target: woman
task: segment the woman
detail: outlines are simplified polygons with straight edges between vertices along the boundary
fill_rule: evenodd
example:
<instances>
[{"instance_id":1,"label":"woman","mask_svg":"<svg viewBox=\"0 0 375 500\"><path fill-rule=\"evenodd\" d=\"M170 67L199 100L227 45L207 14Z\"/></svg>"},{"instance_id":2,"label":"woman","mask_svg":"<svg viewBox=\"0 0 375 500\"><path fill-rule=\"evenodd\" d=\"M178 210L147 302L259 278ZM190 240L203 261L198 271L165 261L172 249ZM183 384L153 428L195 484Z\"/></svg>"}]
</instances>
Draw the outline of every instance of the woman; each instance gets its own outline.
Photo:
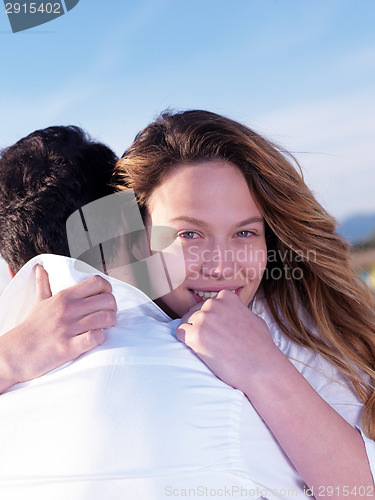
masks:
<instances>
[{"instance_id":1,"label":"woman","mask_svg":"<svg viewBox=\"0 0 375 500\"><path fill-rule=\"evenodd\" d=\"M133 188L145 223L150 226L171 226L185 250L186 279L179 287L156 302L172 317L184 317L176 333L177 337L194 351L221 380L245 393L315 496L356 497L361 486L362 495L373 495L373 480L363 440L370 446L375 436L374 380L375 330L374 300L371 294L350 268L347 243L335 232L335 222L318 203L288 159L288 154L246 127L226 118L204 111L189 111L175 114L165 113L138 135L115 168L114 183L118 189ZM363 439L357 430L319 395L319 366L331 366L332 383L338 380L345 385L344 398L337 403L346 406L348 394L352 394L363 403ZM318 382L308 381L300 374L301 366L313 364ZM296 359L290 360L277 345L290 345ZM268 325L255 312L266 318L272 327L272 336Z\"/></svg>"}]
</instances>

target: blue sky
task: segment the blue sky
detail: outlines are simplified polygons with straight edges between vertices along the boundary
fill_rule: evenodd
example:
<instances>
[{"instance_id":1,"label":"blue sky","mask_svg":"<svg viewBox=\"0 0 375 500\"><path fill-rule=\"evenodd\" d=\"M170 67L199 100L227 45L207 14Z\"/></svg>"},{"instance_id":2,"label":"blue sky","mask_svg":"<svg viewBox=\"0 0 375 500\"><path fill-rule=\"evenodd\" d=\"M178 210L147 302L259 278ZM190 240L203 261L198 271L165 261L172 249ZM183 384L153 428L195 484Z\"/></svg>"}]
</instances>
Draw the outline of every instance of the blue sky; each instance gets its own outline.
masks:
<instances>
[{"instance_id":1,"label":"blue sky","mask_svg":"<svg viewBox=\"0 0 375 500\"><path fill-rule=\"evenodd\" d=\"M0 83L0 148L9 145L35 129L58 124L77 124L121 154L133 139L136 133L167 107L178 109L195 108L209 109L241 121L291 150L301 162L307 182L323 205L340 220L353 213L375 212L375 28L375 2L371 0L180 0L80 0L76 7L60 18L33 29L12 34L4 7L0 4L0 42L1 46Z\"/></svg>"}]
</instances>

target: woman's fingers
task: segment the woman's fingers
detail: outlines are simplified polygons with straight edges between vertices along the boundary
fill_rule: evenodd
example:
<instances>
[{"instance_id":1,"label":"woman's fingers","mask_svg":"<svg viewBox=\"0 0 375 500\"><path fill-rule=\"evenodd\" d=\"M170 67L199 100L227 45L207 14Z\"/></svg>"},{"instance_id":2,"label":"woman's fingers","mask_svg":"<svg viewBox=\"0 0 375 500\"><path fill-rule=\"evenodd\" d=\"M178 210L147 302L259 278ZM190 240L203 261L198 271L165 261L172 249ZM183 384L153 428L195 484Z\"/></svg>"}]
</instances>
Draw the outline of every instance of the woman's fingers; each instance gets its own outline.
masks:
<instances>
[{"instance_id":1,"label":"woman's fingers","mask_svg":"<svg viewBox=\"0 0 375 500\"><path fill-rule=\"evenodd\" d=\"M111 292L112 288L109 282L100 276L93 276L71 287L61 291L54 296L51 300L56 304L52 310L57 312L56 320L59 325L64 325L65 332L71 336L92 330L99 330L111 327L116 323L117 304L115 299Z\"/></svg>"},{"instance_id":2,"label":"woman's fingers","mask_svg":"<svg viewBox=\"0 0 375 500\"><path fill-rule=\"evenodd\" d=\"M35 267L36 285L36 302L38 303L42 301L51 297L52 295L50 287L49 278L48 274L45 270L41 265L37 264Z\"/></svg>"},{"instance_id":3,"label":"woman's fingers","mask_svg":"<svg viewBox=\"0 0 375 500\"><path fill-rule=\"evenodd\" d=\"M101 311L96 311L82 318L76 323L79 332L86 332L94 330L98 330L110 328L116 324L116 312L111 310L99 310Z\"/></svg>"},{"instance_id":4,"label":"woman's fingers","mask_svg":"<svg viewBox=\"0 0 375 500\"><path fill-rule=\"evenodd\" d=\"M114 297L111 293L102 293L102 294L91 296L84 299L82 306L82 315L88 315L100 310L109 310L117 313L117 306L116 301Z\"/></svg>"},{"instance_id":5,"label":"woman's fingers","mask_svg":"<svg viewBox=\"0 0 375 500\"><path fill-rule=\"evenodd\" d=\"M70 357L71 359L75 359L82 354L89 351L103 343L105 339L105 333L101 330L91 330L74 337L70 340L70 350L71 348Z\"/></svg>"},{"instance_id":6,"label":"woman's fingers","mask_svg":"<svg viewBox=\"0 0 375 500\"><path fill-rule=\"evenodd\" d=\"M203 300L202 302L198 303L191 307L189 311L182 317L181 321L181 325L185 323L191 323L191 318L194 314L196 312L201 310L204 304Z\"/></svg>"},{"instance_id":7,"label":"woman's fingers","mask_svg":"<svg viewBox=\"0 0 375 500\"><path fill-rule=\"evenodd\" d=\"M178 340L184 343L186 343L186 338L188 327L193 325L186 322L182 323L177 327L175 331L176 337Z\"/></svg>"},{"instance_id":8,"label":"woman's fingers","mask_svg":"<svg viewBox=\"0 0 375 500\"><path fill-rule=\"evenodd\" d=\"M61 294L64 293L69 294L71 299L82 299L96 295L103 294L112 294L112 287L109 281L98 275L95 275L75 285L60 292Z\"/></svg>"}]
</instances>

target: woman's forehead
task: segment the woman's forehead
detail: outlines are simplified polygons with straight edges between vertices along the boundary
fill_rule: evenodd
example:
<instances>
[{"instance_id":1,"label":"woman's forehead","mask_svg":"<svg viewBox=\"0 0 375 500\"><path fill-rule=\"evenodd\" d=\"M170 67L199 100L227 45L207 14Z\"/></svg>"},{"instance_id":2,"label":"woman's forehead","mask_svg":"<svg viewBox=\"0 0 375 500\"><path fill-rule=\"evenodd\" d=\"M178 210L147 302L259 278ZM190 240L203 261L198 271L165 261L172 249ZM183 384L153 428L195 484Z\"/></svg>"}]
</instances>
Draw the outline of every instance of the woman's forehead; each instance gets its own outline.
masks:
<instances>
[{"instance_id":1,"label":"woman's forehead","mask_svg":"<svg viewBox=\"0 0 375 500\"><path fill-rule=\"evenodd\" d=\"M149 213L152 214L156 211L160 214L177 217L184 215L198 218L202 214L211 214L215 212L223 218L224 210L242 219L260 216L260 211L252 195L245 177L238 167L230 163L219 160L197 162L192 165L178 164L158 187L154 189L149 200L148 207Z\"/></svg>"}]
</instances>

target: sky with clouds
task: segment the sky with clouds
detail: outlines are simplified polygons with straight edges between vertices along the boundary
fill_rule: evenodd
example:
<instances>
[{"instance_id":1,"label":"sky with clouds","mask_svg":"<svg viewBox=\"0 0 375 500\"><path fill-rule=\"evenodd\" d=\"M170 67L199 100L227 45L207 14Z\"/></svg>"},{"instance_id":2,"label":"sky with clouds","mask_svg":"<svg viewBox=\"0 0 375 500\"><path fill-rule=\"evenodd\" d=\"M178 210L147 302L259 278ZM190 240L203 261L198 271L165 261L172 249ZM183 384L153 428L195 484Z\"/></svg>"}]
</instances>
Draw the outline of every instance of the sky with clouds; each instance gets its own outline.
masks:
<instances>
[{"instance_id":1,"label":"sky with clouds","mask_svg":"<svg viewBox=\"0 0 375 500\"><path fill-rule=\"evenodd\" d=\"M0 5L0 147L5 147L38 128L60 124L75 124L84 128L95 138L108 144L120 155L131 142L136 133L166 108L182 109L199 108L208 109L241 121L292 151L301 163L307 182L323 205L340 220L354 213L375 212L375 28L375 2L371 0L190 0L80 0L76 7L56 20L24 32L12 33L3 5Z\"/></svg>"}]
</instances>

